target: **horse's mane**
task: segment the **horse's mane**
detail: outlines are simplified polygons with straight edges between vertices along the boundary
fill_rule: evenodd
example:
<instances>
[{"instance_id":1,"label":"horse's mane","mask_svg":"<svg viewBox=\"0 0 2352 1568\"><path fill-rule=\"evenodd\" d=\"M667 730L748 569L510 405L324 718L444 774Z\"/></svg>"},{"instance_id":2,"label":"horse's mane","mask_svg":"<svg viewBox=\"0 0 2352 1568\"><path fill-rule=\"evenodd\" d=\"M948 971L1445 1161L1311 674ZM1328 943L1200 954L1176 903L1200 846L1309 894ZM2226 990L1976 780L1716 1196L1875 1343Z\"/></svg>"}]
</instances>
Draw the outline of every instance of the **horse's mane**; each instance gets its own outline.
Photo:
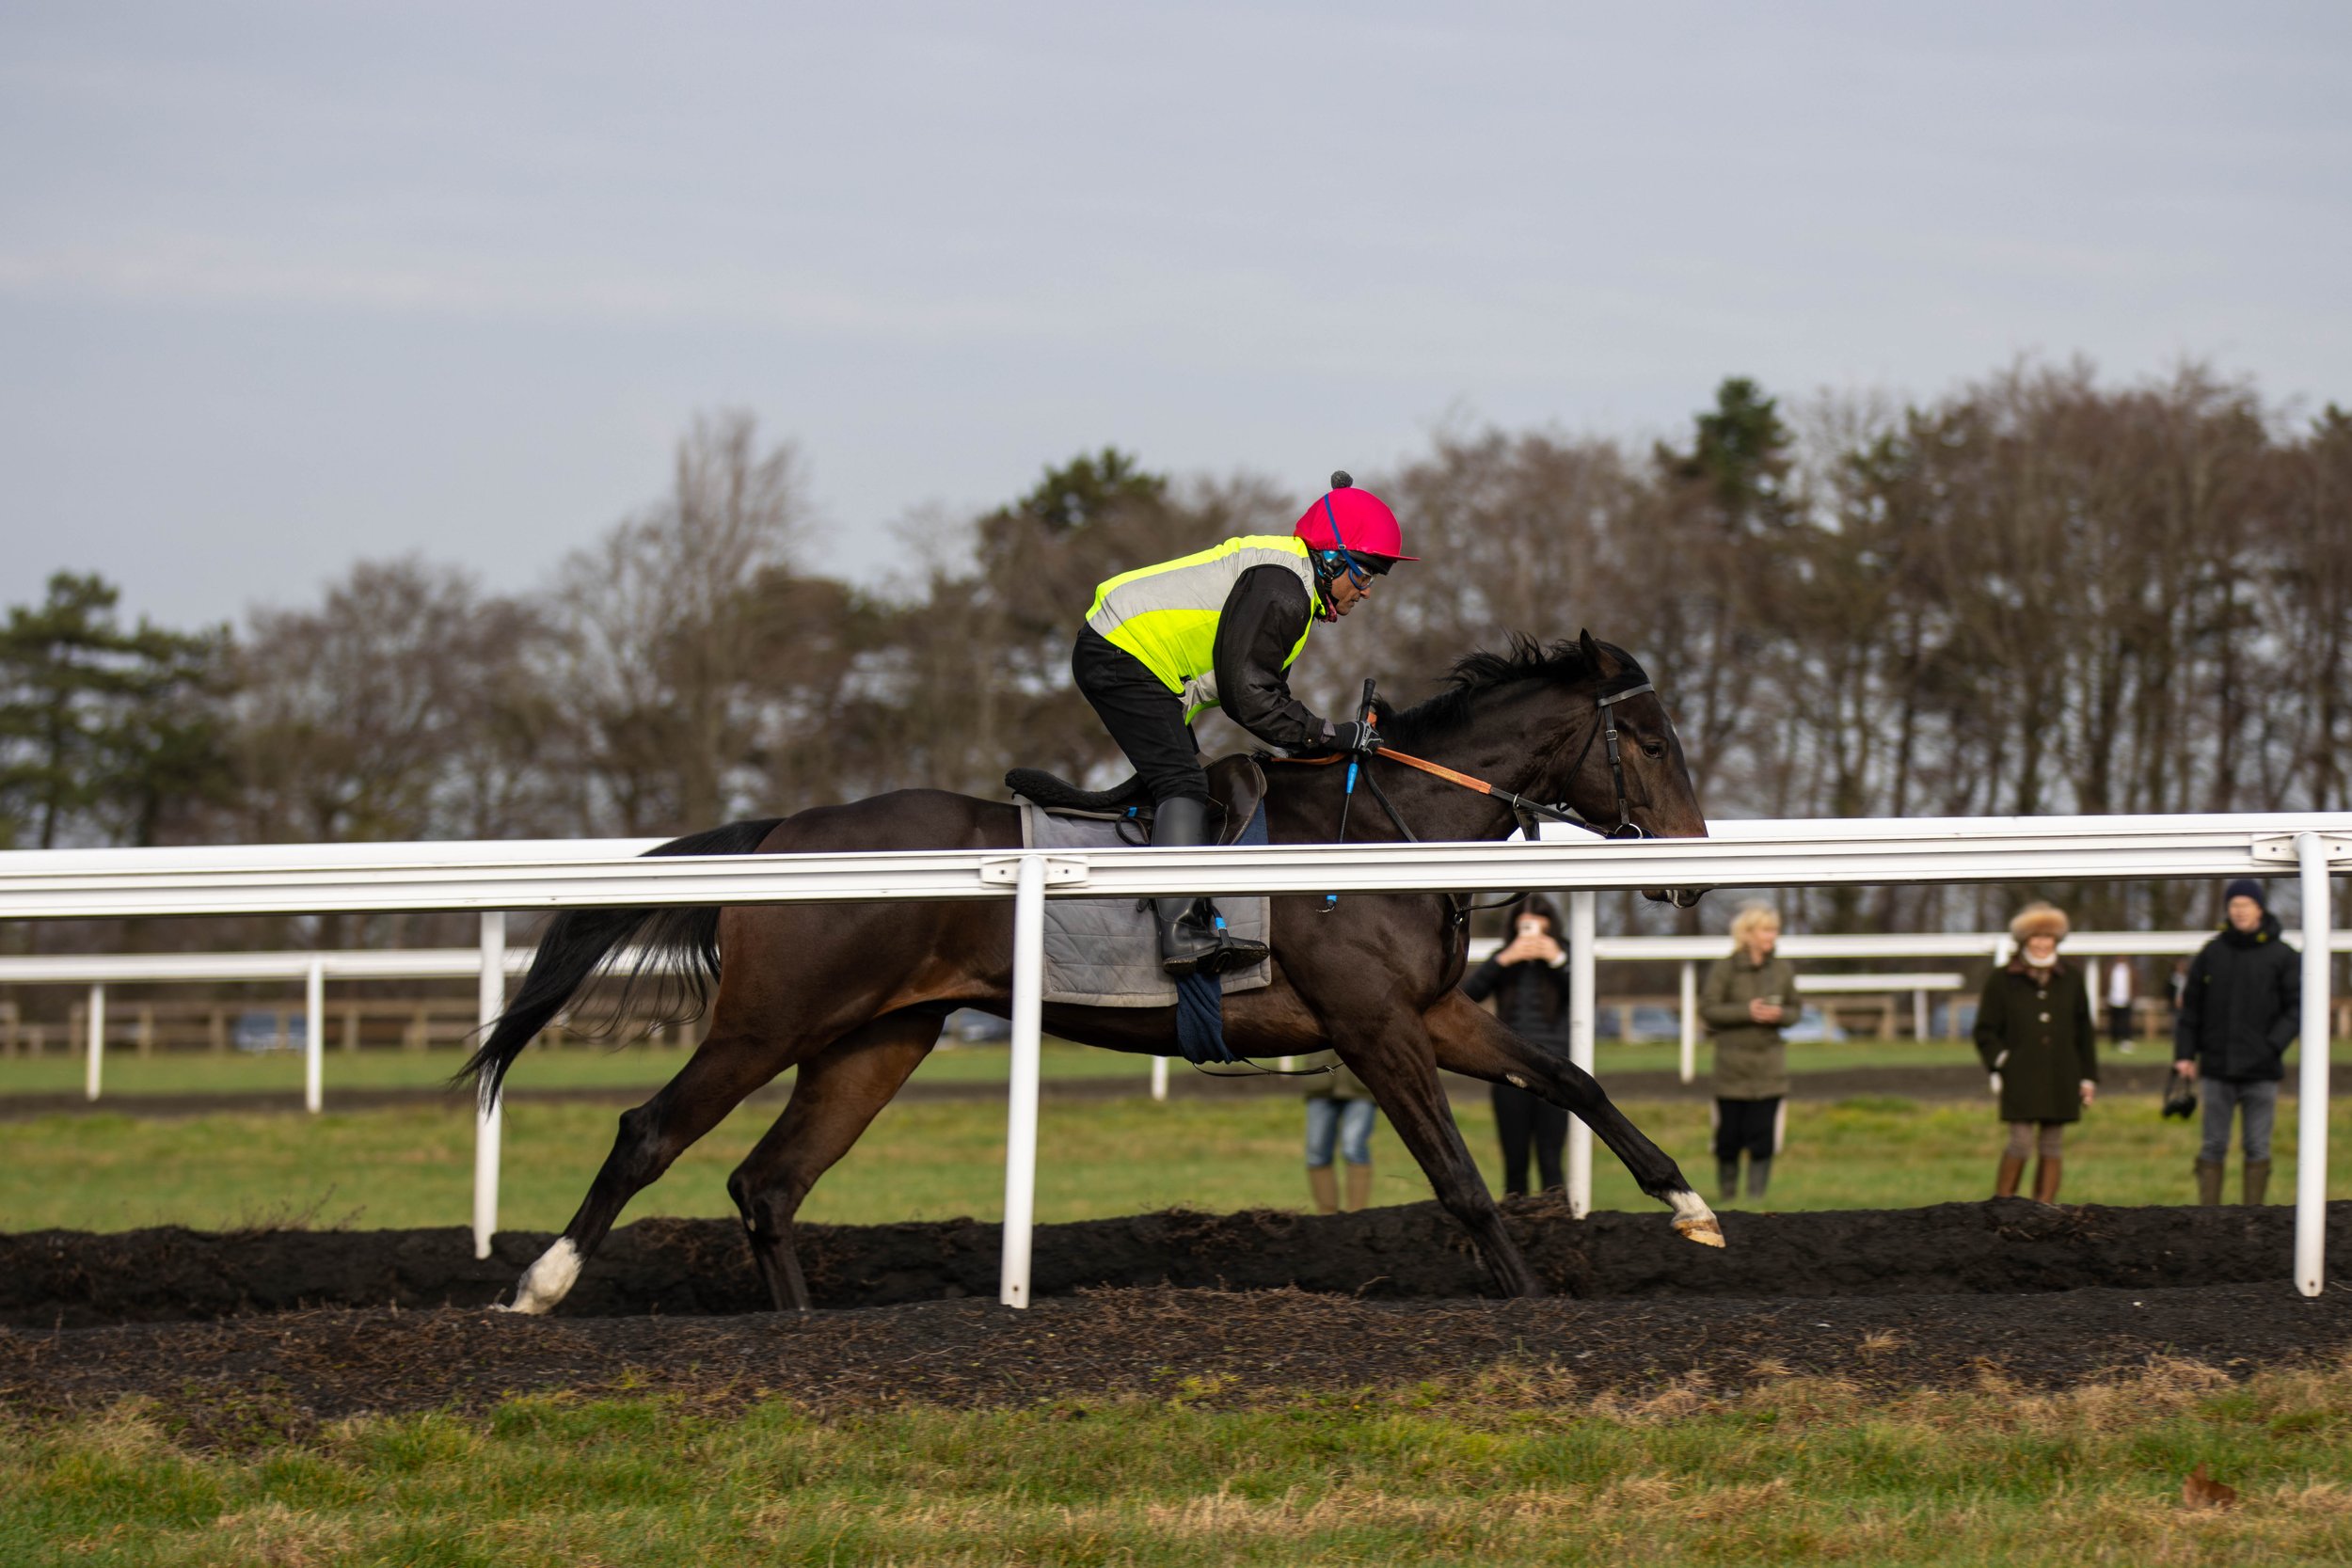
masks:
<instances>
[{"instance_id":1,"label":"horse's mane","mask_svg":"<svg viewBox=\"0 0 2352 1568\"><path fill-rule=\"evenodd\" d=\"M1506 685L1532 679L1565 682L1602 679L1600 673L1578 641L1565 640L1548 644L1526 633L1510 632L1505 651L1477 650L1456 660L1446 676L1443 689L1410 708L1393 710L1384 702L1379 705L1378 724L1383 736L1404 747L1421 743L1469 723L1481 698ZM1630 657L1610 645L1600 644L1621 663L1620 674L1637 668Z\"/></svg>"}]
</instances>

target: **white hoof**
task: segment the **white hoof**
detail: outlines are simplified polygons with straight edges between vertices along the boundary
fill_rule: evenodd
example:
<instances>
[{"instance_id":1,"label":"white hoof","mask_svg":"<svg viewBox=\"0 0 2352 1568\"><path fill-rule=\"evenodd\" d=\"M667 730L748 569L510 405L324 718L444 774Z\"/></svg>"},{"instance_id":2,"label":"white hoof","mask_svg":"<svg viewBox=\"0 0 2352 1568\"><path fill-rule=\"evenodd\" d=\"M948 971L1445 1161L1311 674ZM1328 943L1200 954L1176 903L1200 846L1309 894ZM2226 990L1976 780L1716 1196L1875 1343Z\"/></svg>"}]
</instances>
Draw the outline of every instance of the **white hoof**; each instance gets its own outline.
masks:
<instances>
[{"instance_id":1,"label":"white hoof","mask_svg":"<svg viewBox=\"0 0 2352 1568\"><path fill-rule=\"evenodd\" d=\"M584 1259L569 1238L559 1239L539 1259L535 1260L518 1283L512 1306L499 1308L524 1315L545 1315L565 1296L578 1279Z\"/></svg>"},{"instance_id":2,"label":"white hoof","mask_svg":"<svg viewBox=\"0 0 2352 1568\"><path fill-rule=\"evenodd\" d=\"M1692 1242L1720 1249L1726 1245L1719 1222L1707 1203L1693 1192L1686 1191L1669 1196L1675 1212L1673 1227L1677 1234Z\"/></svg>"}]
</instances>

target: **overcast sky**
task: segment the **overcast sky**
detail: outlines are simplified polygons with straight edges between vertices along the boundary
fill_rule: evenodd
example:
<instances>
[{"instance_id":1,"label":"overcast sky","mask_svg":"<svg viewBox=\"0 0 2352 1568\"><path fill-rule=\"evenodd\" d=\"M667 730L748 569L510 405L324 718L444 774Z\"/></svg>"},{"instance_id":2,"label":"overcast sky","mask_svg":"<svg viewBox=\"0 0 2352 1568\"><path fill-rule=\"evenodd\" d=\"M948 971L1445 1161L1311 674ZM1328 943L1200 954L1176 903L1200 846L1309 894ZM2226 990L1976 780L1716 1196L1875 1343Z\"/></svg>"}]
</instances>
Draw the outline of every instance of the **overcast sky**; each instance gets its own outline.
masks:
<instances>
[{"instance_id":1,"label":"overcast sky","mask_svg":"<svg viewBox=\"0 0 2352 1568\"><path fill-rule=\"evenodd\" d=\"M870 573L913 508L978 508L1020 492L1047 463L1109 441L1163 468L1257 469L1306 492L1334 465L1376 471L1454 420L1645 436L1677 432L1726 372L1792 394L1875 386L1929 395L2024 355L2087 355L2120 380L2201 356L2310 407L2352 394L2352 7L2342 5L1102 6L115 5L10 0L0 25L0 595L21 603L58 566L104 571L137 609L183 624L306 598L356 558L421 551L518 589L663 487L670 447L693 410L738 404L801 444L822 514L821 564Z\"/></svg>"}]
</instances>

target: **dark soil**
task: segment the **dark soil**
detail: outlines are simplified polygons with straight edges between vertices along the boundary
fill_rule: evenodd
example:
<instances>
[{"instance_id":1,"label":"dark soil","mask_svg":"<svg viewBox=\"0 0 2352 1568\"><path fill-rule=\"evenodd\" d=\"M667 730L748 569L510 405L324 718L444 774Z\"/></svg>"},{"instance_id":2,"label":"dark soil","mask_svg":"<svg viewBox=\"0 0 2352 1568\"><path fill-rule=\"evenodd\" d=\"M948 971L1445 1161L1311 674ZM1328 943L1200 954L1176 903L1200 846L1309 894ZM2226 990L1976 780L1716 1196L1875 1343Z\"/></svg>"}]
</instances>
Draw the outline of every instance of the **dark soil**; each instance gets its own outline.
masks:
<instances>
[{"instance_id":1,"label":"dark soil","mask_svg":"<svg viewBox=\"0 0 2352 1568\"><path fill-rule=\"evenodd\" d=\"M1583 1299L1810 1298L2155 1289L2284 1282L2291 1272L2293 1216L2290 1209L2048 1207L2014 1198L1907 1210L1724 1214L1727 1249L1702 1248L1675 1236L1663 1212L1597 1213L1581 1224L1555 1199L1513 1199L1504 1212L1534 1268L1555 1292ZM53 1231L0 1236L0 1323L38 1328L196 1320L322 1308L479 1307L497 1301L552 1237L502 1232L491 1259L475 1260L467 1230L197 1232L172 1227L106 1234ZM1434 1202L1327 1217L1263 1211L1223 1215L1176 1212L1039 1227L1034 1237L1033 1294L1045 1298L1102 1288L1288 1289L1369 1299L1477 1298L1490 1288L1465 1238ZM734 1221L655 1219L617 1229L594 1259L560 1313L565 1317L742 1315L769 1306ZM820 1307L866 1307L996 1295L1000 1245L998 1227L967 1220L870 1227L802 1227L800 1255ZM2352 1202L2330 1209L2330 1255L2352 1258Z\"/></svg>"},{"instance_id":2,"label":"dark soil","mask_svg":"<svg viewBox=\"0 0 2352 1568\"><path fill-rule=\"evenodd\" d=\"M911 1402L964 1406L1054 1404L1079 1415L1085 1402L1125 1396L1181 1397L1231 1405L1368 1388L1475 1402L1554 1405L1612 1389L1635 1394L1676 1382L1718 1394L1792 1374L1837 1377L1869 1391L1979 1385L1992 1376L2046 1388L2125 1374L2161 1357L2199 1361L2235 1375L2338 1356L2352 1343L2352 1295L2339 1289L2308 1302L2280 1281L2140 1292L2105 1289L2019 1296L1916 1295L1899 1298L1381 1303L1290 1291L1120 1290L1044 1301L1023 1313L971 1299L847 1311L704 1318L526 1319L477 1310L330 1310L188 1323L0 1334L0 1406L34 1418L92 1410L133 1393L157 1401L166 1418L197 1443L240 1446L307 1434L319 1421L355 1413L487 1406L520 1392L670 1397L721 1408L778 1396L830 1413ZM1477 1376L1499 1369L1536 1374L1518 1388L1478 1388Z\"/></svg>"},{"instance_id":3,"label":"dark soil","mask_svg":"<svg viewBox=\"0 0 2352 1568\"><path fill-rule=\"evenodd\" d=\"M2288 1283L2293 1215L2287 1210L2053 1209L2015 1200L1890 1212L1725 1215L1729 1250L1706 1250L1674 1237L1662 1214L1599 1214L1580 1225L1553 1202L1518 1200L1507 1208L1514 1229L1554 1286L1580 1294L1533 1302L1478 1300L1484 1277L1434 1203L1342 1216L1160 1214L1040 1228L1036 1307L1020 1313L994 1306L997 1227L971 1223L803 1229L803 1256L825 1311L765 1313L737 1230L728 1222L648 1221L616 1231L553 1321L484 1312L548 1238L502 1235L495 1259L475 1262L466 1231L40 1234L0 1237L0 1404L28 1416L93 1409L128 1393L151 1397L199 1441L235 1444L294 1434L344 1413L485 1405L532 1390L664 1394L724 1405L777 1395L830 1411L912 1401L975 1406L1202 1393L1223 1402L1440 1381L1473 1400L1479 1372L1545 1368L1538 1402L1685 1381L1718 1391L1792 1373L1834 1376L1869 1387L1972 1385L1992 1374L2041 1387L2105 1377L2169 1355L2240 1373L2352 1351L2352 1293L2341 1284L2307 1302ZM2352 1203L2330 1212L2332 1256L2352 1257Z\"/></svg>"}]
</instances>

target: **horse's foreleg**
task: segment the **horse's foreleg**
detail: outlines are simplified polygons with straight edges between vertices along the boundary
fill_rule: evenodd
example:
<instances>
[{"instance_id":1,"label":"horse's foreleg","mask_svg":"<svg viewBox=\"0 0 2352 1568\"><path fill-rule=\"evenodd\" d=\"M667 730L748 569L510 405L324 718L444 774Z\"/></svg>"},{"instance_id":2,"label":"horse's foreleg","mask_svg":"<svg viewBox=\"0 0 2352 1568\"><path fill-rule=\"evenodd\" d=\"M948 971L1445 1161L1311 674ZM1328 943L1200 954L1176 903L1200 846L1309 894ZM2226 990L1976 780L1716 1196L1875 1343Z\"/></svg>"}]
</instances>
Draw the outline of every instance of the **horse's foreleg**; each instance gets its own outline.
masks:
<instances>
[{"instance_id":1,"label":"horse's foreleg","mask_svg":"<svg viewBox=\"0 0 2352 1568\"><path fill-rule=\"evenodd\" d=\"M565 1295L630 1198L661 1175L681 1152L723 1119L743 1099L791 1062L783 1042L758 1035L729 1030L707 1037L682 1069L646 1102L621 1115L615 1142L583 1202L559 1239L528 1269L517 1284L511 1310L528 1314L547 1313Z\"/></svg>"},{"instance_id":2,"label":"horse's foreleg","mask_svg":"<svg viewBox=\"0 0 2352 1568\"><path fill-rule=\"evenodd\" d=\"M794 1220L802 1201L822 1174L844 1156L935 1044L945 1019L938 1013L900 1011L875 1020L843 1037L803 1066L784 1113L730 1176L727 1188L739 1207L755 1263L777 1310L807 1310L812 1305L796 1249Z\"/></svg>"},{"instance_id":3,"label":"horse's foreleg","mask_svg":"<svg viewBox=\"0 0 2352 1568\"><path fill-rule=\"evenodd\" d=\"M1497 1286L1506 1296L1535 1297L1546 1291L1502 1223L1501 1213L1456 1126L1438 1078L1428 1037L1408 1009L1367 1008L1361 1017L1328 1021L1330 1039L1343 1062L1361 1078L1427 1178L1438 1201L1470 1236Z\"/></svg>"},{"instance_id":4,"label":"horse's foreleg","mask_svg":"<svg viewBox=\"0 0 2352 1568\"><path fill-rule=\"evenodd\" d=\"M1437 1064L1451 1071L1527 1089L1578 1116L1602 1140L1631 1173L1644 1193L1673 1207L1677 1231L1692 1241L1719 1247L1724 1244L1721 1227L1711 1210L1684 1179L1676 1163L1617 1109L1597 1080L1557 1053L1525 1040L1456 990L1448 993L1422 1016L1435 1044Z\"/></svg>"}]
</instances>

